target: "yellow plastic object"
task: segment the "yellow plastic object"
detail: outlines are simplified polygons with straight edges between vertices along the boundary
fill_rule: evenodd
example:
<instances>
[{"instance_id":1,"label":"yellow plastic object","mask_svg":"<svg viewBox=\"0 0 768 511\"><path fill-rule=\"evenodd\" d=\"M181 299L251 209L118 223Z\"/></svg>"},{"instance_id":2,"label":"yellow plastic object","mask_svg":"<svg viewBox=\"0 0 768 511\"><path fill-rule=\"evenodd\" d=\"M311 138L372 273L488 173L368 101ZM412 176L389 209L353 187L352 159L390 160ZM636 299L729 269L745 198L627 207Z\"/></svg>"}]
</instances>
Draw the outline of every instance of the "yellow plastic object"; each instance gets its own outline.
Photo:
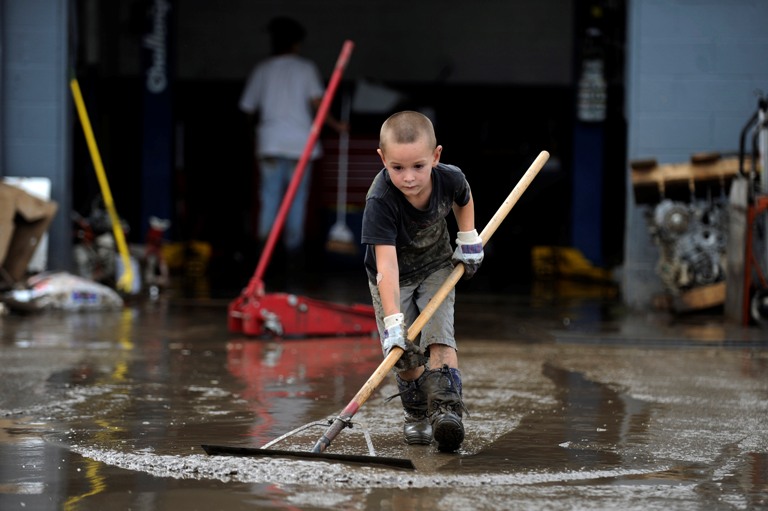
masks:
<instances>
[{"instance_id":1,"label":"yellow plastic object","mask_svg":"<svg viewBox=\"0 0 768 511\"><path fill-rule=\"evenodd\" d=\"M164 244L161 250L163 258L170 269L174 270L178 270L190 265L206 269L212 254L212 247L208 242L193 240L186 242L177 242Z\"/></svg>"},{"instance_id":2,"label":"yellow plastic object","mask_svg":"<svg viewBox=\"0 0 768 511\"><path fill-rule=\"evenodd\" d=\"M596 267L577 249L570 247L542 246L534 246L532 250L532 263L535 276L540 277L556 277L576 279L600 282L608 282L612 280L610 272L602 268Z\"/></svg>"},{"instance_id":3,"label":"yellow plastic object","mask_svg":"<svg viewBox=\"0 0 768 511\"><path fill-rule=\"evenodd\" d=\"M113 231L117 246L123 265L123 273L118 277L117 288L127 293L131 292L134 277L130 257L122 228L115 207L100 155L77 79L72 77L70 84L77 110L98 180L105 205L111 220Z\"/></svg>"}]
</instances>

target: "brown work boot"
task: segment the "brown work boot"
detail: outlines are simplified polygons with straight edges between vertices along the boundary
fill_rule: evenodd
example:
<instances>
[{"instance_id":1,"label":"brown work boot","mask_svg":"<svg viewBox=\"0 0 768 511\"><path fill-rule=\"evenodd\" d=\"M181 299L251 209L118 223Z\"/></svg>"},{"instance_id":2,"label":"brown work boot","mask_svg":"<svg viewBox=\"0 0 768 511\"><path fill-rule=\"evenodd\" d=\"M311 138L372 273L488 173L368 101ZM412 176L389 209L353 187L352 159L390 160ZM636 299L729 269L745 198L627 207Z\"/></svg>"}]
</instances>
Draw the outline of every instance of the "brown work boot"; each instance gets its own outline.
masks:
<instances>
[{"instance_id":1,"label":"brown work boot","mask_svg":"<svg viewBox=\"0 0 768 511\"><path fill-rule=\"evenodd\" d=\"M462 413L465 409L461 396L462 390L460 371L455 368L450 368L446 364L442 368L425 371L426 378L423 385L427 392L427 415L432 426L433 438L437 442L438 450L444 452L455 452L461 445L464 438L464 428L462 422Z\"/></svg>"}]
</instances>

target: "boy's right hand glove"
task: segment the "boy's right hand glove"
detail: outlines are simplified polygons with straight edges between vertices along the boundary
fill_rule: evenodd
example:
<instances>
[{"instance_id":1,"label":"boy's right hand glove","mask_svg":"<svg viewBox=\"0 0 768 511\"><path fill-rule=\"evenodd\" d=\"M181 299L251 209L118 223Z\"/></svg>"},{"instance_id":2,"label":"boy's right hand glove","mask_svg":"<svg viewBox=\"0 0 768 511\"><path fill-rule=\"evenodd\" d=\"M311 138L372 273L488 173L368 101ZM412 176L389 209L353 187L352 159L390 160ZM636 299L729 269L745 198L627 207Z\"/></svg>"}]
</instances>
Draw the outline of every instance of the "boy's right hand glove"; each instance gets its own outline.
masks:
<instances>
[{"instance_id":1,"label":"boy's right hand glove","mask_svg":"<svg viewBox=\"0 0 768 511\"><path fill-rule=\"evenodd\" d=\"M384 318L385 331L381 340L383 353L386 357L393 347L397 346L403 349L404 352L395 364L395 368L400 372L415 368L426 364L426 358L422 350L412 342L406 339L405 334L407 330L404 324L404 316L401 312Z\"/></svg>"},{"instance_id":2,"label":"boy's right hand glove","mask_svg":"<svg viewBox=\"0 0 768 511\"><path fill-rule=\"evenodd\" d=\"M456 242L457 246L452 257L454 264L463 263L465 267L464 279L470 279L474 275L479 268L484 258L484 254L482 240L475 229L474 231L458 232Z\"/></svg>"}]
</instances>

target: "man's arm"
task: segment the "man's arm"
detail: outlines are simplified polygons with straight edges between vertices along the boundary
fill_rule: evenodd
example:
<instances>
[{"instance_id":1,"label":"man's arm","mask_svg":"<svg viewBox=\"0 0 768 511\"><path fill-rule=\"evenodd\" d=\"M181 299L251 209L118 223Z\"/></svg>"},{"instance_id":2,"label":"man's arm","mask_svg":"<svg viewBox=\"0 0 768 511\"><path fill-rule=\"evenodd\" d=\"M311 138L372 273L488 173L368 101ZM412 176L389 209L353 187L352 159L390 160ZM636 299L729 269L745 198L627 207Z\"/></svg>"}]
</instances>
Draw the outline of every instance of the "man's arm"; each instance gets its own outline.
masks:
<instances>
[{"instance_id":1,"label":"man's arm","mask_svg":"<svg viewBox=\"0 0 768 511\"><path fill-rule=\"evenodd\" d=\"M339 133L345 132L349 130L348 124L337 119L328 112L325 119L325 124L327 125ZM322 101L322 98L314 98L311 100L311 104L315 113L318 110Z\"/></svg>"}]
</instances>

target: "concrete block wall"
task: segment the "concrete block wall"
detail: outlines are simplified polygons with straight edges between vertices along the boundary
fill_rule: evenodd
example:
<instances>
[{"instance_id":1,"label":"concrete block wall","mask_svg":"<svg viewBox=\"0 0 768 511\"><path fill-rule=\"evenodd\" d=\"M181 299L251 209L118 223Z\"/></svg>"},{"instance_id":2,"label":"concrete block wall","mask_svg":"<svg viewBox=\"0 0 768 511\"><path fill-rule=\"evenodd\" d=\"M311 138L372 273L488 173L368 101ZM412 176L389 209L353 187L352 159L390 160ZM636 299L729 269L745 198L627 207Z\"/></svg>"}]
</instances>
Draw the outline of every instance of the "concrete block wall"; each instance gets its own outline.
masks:
<instances>
[{"instance_id":1,"label":"concrete block wall","mask_svg":"<svg viewBox=\"0 0 768 511\"><path fill-rule=\"evenodd\" d=\"M68 86L68 0L0 0L0 176L27 177L46 177L51 179L51 198L59 203L59 211L49 231L50 255L48 261L49 269L69 269L71 264L71 221L69 215L71 199L70 167L71 135L71 99Z\"/></svg>"},{"instance_id":2,"label":"concrete block wall","mask_svg":"<svg viewBox=\"0 0 768 511\"><path fill-rule=\"evenodd\" d=\"M627 81L628 160L652 157L663 163L687 161L692 153L707 151L734 152L738 150L740 131L757 108L756 90L768 91L768 1L757 0L628 0ZM626 304L639 309L648 307L654 294L663 289L655 270L658 254L649 237L643 207L635 204L631 180L628 176L624 274L622 290Z\"/></svg>"}]
</instances>

